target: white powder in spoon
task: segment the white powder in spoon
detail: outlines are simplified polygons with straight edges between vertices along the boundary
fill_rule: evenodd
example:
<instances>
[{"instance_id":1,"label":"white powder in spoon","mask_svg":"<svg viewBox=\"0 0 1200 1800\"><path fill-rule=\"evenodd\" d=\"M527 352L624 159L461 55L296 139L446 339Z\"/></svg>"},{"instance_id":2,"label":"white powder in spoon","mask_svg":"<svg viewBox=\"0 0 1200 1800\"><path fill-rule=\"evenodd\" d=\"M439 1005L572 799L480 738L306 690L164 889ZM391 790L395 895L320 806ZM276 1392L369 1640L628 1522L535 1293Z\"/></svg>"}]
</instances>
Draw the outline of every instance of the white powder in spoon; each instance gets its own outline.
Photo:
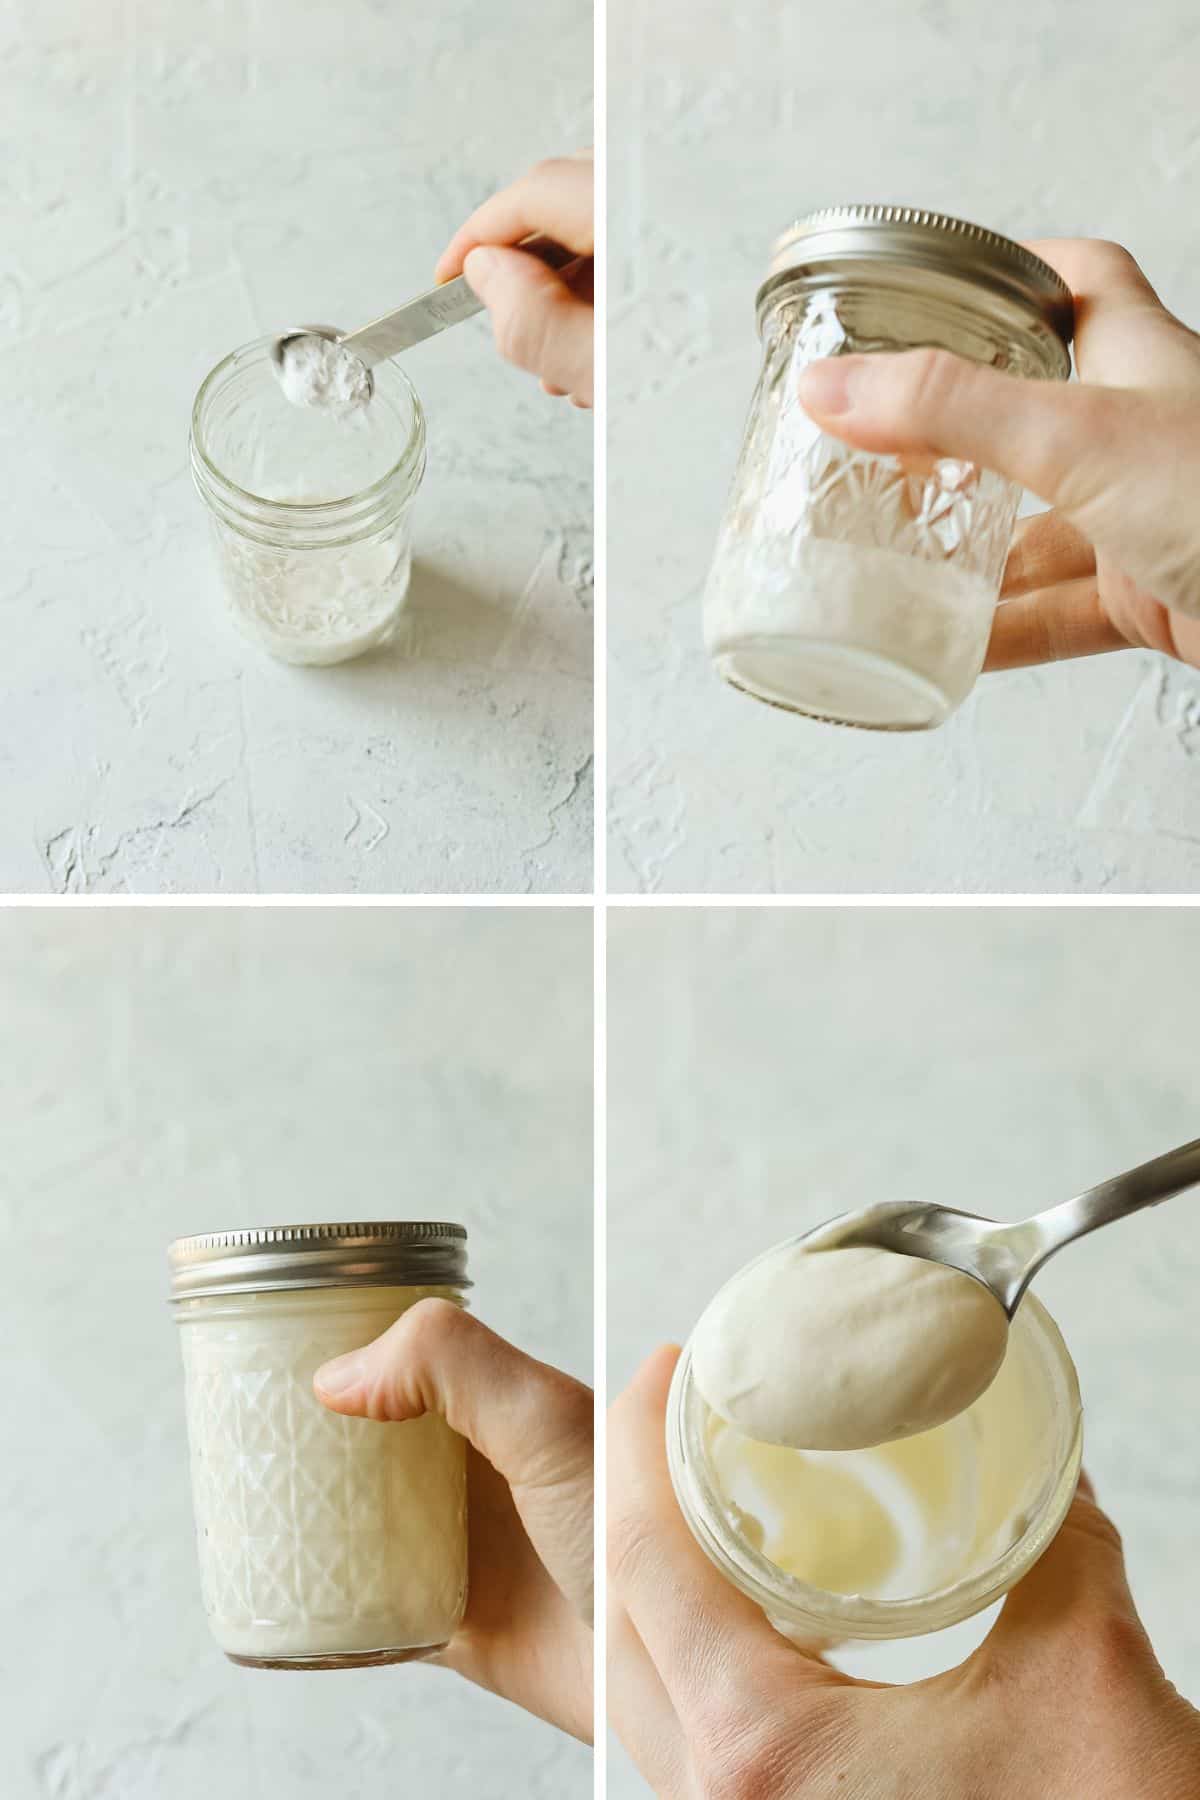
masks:
<instances>
[{"instance_id":1,"label":"white powder in spoon","mask_svg":"<svg viewBox=\"0 0 1200 1800\"><path fill-rule=\"evenodd\" d=\"M344 418L364 407L371 398L372 386L368 370L356 355L339 344L314 334L290 339L284 347L278 375L285 395L293 405L325 411L338 418Z\"/></svg>"}]
</instances>

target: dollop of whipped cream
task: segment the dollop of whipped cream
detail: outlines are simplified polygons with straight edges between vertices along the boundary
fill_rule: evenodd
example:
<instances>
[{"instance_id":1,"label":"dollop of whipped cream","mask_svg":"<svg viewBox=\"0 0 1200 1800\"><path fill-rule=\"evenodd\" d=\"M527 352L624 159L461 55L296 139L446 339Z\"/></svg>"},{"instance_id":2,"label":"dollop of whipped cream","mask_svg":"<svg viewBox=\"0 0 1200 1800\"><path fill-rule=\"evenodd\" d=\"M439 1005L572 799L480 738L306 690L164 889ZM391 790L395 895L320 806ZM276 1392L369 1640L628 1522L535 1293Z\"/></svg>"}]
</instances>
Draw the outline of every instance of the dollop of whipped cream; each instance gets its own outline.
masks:
<instances>
[{"instance_id":1,"label":"dollop of whipped cream","mask_svg":"<svg viewBox=\"0 0 1200 1800\"><path fill-rule=\"evenodd\" d=\"M338 418L344 418L366 406L371 397L372 385L368 370L355 354L338 343L316 335L301 335L284 344L278 375L285 395L293 405L324 411Z\"/></svg>"},{"instance_id":2,"label":"dollop of whipped cream","mask_svg":"<svg viewBox=\"0 0 1200 1800\"><path fill-rule=\"evenodd\" d=\"M692 1341L692 1371L699 1392L712 1410L748 1438L798 1449L841 1451L866 1448L929 1431L965 1410L990 1384L1004 1361L1009 1323L1002 1305L979 1281L945 1265L876 1248L811 1248L790 1242L748 1265L718 1293L698 1322Z\"/></svg>"}]
</instances>

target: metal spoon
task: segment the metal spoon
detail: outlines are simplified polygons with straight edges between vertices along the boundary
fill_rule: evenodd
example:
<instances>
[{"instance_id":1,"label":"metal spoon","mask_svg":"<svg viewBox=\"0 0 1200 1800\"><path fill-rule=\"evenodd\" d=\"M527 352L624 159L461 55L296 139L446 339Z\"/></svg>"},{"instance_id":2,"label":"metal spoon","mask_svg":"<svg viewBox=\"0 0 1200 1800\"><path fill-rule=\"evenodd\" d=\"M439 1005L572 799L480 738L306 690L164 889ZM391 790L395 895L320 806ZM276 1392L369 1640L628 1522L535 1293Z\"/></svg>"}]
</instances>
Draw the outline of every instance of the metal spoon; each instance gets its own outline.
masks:
<instances>
[{"instance_id":1,"label":"metal spoon","mask_svg":"<svg viewBox=\"0 0 1200 1800\"><path fill-rule=\"evenodd\" d=\"M299 338L310 336L322 337L356 356L366 370L371 394L374 386L369 370L378 362L397 355L429 337L482 311L483 303L475 294L462 275L416 296L400 308L352 332L345 333L330 325L309 325L289 329L276 336L269 352L275 367L281 368L286 347ZM587 261L546 237L532 236L515 246L568 277L577 271Z\"/></svg>"},{"instance_id":2,"label":"metal spoon","mask_svg":"<svg viewBox=\"0 0 1200 1800\"><path fill-rule=\"evenodd\" d=\"M856 1247L879 1248L947 1264L977 1279L990 1289L1011 1318L1034 1275L1055 1252L1081 1236L1200 1184L1200 1138L1088 1190L1077 1197L1024 1220L1007 1225L938 1205L883 1202L831 1221L806 1237L805 1248L816 1250Z\"/></svg>"}]
</instances>

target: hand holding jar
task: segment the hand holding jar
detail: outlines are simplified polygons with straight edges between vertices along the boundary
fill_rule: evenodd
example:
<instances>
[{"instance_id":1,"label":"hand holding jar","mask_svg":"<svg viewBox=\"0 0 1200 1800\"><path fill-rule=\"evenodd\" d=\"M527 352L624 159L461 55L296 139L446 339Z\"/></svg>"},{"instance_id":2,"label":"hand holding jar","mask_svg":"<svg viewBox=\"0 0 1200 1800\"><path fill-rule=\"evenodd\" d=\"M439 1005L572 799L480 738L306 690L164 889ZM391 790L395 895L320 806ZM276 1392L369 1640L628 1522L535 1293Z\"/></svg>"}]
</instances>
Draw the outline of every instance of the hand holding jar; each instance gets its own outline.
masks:
<instances>
[{"instance_id":1,"label":"hand holding jar","mask_svg":"<svg viewBox=\"0 0 1200 1800\"><path fill-rule=\"evenodd\" d=\"M755 1795L760 1800L888 1795L940 1800L1038 1795L1041 1800L1143 1800L1195 1800L1200 1759L1200 1718L1163 1676L1130 1597L1118 1534L1084 1484L1053 1543L1009 1596L988 1639L959 1667L925 1681L893 1687L853 1679L777 1634L754 1601L730 1584L700 1549L679 1512L667 1467L664 1439L667 1392L678 1353L661 1349L645 1365L610 1415L610 1601L608 1694L612 1723L655 1793L669 1800L692 1794Z\"/></svg>"},{"instance_id":2,"label":"hand holding jar","mask_svg":"<svg viewBox=\"0 0 1200 1800\"><path fill-rule=\"evenodd\" d=\"M588 1742L592 1716L593 1402L591 1391L569 1376L522 1353L450 1301L429 1298L415 1305L369 1345L323 1365L313 1378L317 1398L337 1413L396 1423L436 1413L468 1442L469 1579L466 1618L436 1661Z\"/></svg>"},{"instance_id":3,"label":"hand holding jar","mask_svg":"<svg viewBox=\"0 0 1200 1800\"><path fill-rule=\"evenodd\" d=\"M811 364L799 377L803 408L825 431L862 450L911 457L934 455L975 462L1023 484L1053 508L1022 523L1010 555L986 664L990 669L1010 668L1133 646L1158 650L1200 667L1200 336L1167 311L1131 255L1113 243L1057 239L1028 246L1060 273L1075 294L1077 385L1031 381L940 351L843 356Z\"/></svg>"},{"instance_id":4,"label":"hand holding jar","mask_svg":"<svg viewBox=\"0 0 1200 1800\"><path fill-rule=\"evenodd\" d=\"M591 151L546 160L478 207L457 231L436 265L435 278L440 283L462 274L489 311L499 353L516 366L539 376L544 391L586 409L592 405L594 321L591 260L594 254L593 161ZM521 239L536 235L547 236L585 260L583 269L567 280L518 248Z\"/></svg>"}]
</instances>

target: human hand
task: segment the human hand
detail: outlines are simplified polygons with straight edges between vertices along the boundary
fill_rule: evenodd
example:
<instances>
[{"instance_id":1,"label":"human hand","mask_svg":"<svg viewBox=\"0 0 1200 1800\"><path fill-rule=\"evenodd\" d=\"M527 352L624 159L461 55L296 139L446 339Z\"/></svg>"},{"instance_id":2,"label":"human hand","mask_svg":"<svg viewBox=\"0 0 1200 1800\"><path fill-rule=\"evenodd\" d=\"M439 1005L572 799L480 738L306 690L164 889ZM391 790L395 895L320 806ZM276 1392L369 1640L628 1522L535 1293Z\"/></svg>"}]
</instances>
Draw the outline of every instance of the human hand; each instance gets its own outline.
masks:
<instances>
[{"instance_id":1,"label":"human hand","mask_svg":"<svg viewBox=\"0 0 1200 1800\"><path fill-rule=\"evenodd\" d=\"M569 397L577 407L591 407L593 395L593 159L591 151L546 160L482 204L460 227L438 260L434 278L440 283L462 274L489 311L499 354L516 366L540 376L543 389L553 397ZM585 266L570 282L515 246L534 234L547 236L586 260Z\"/></svg>"},{"instance_id":2,"label":"human hand","mask_svg":"<svg viewBox=\"0 0 1200 1800\"><path fill-rule=\"evenodd\" d=\"M1129 1594L1118 1534L1083 1484L1053 1545L1009 1596L987 1640L959 1667L925 1681L894 1687L850 1678L777 1634L754 1603L728 1583L695 1543L674 1499L665 1454L665 1399L678 1351L659 1350L612 1408L609 1427L609 1711L619 1736L660 1800L740 1800L1009 1800L1021 1794L1044 1800L1196 1800L1200 1793L1200 1716L1175 1692L1160 1669Z\"/></svg>"},{"instance_id":3,"label":"human hand","mask_svg":"<svg viewBox=\"0 0 1200 1800\"><path fill-rule=\"evenodd\" d=\"M998 670L1132 646L1153 648L1200 667L1200 336L1167 312L1132 256L1115 244L1088 240L1051 240L1028 246L1061 273L1075 295L1077 384L1020 379L936 350L838 357L814 363L800 377L800 399L824 431L873 452L957 457L988 467L1027 487L1053 509L1021 522L1009 560L986 667Z\"/></svg>"},{"instance_id":4,"label":"human hand","mask_svg":"<svg viewBox=\"0 0 1200 1800\"><path fill-rule=\"evenodd\" d=\"M436 1661L588 1742L592 1731L593 1399L590 1390L569 1376L522 1353L449 1300L430 1298L415 1304L372 1344L323 1365L313 1377L317 1398L332 1411L382 1421L405 1421L431 1411L440 1415L468 1441L469 1594L463 1624Z\"/></svg>"}]
</instances>

